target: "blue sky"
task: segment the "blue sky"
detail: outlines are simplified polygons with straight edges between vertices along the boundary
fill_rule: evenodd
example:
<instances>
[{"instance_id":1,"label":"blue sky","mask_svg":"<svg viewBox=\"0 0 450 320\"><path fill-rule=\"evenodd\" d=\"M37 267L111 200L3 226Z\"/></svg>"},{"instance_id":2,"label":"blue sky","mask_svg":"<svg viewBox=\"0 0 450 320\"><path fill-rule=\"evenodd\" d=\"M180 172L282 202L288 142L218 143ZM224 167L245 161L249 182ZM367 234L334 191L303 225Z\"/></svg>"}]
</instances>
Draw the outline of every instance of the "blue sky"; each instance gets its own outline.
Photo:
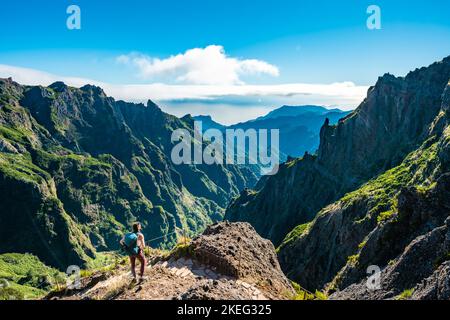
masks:
<instances>
[{"instance_id":1,"label":"blue sky","mask_svg":"<svg viewBox=\"0 0 450 320\"><path fill-rule=\"evenodd\" d=\"M151 0L104 1L100 0L56 0L29 1L18 0L0 2L0 66L0 77L10 75L33 84L47 78L37 72L45 72L49 79L58 78L77 84L81 82L96 82L105 86L109 95L129 100L156 99L166 111L179 115L186 113L208 113L223 122L232 122L260 115L283 103L296 104L318 103L349 108L355 107L362 98L368 85L374 84L378 76L388 72L403 76L410 70L427 65L450 54L450 2L443 0L371 0L314 1L298 0L221 1L215 0L193 0L189 1ZM68 30L66 26L66 7L76 3L81 9L82 30ZM366 27L367 7L373 3L381 8L382 30L370 30ZM343 89L346 93L342 96L332 93ZM340 87L332 87L332 83L341 83ZM346 88L346 82L355 86ZM131 88L123 85L139 85ZM317 85L311 88L304 84Z\"/></svg>"}]
</instances>

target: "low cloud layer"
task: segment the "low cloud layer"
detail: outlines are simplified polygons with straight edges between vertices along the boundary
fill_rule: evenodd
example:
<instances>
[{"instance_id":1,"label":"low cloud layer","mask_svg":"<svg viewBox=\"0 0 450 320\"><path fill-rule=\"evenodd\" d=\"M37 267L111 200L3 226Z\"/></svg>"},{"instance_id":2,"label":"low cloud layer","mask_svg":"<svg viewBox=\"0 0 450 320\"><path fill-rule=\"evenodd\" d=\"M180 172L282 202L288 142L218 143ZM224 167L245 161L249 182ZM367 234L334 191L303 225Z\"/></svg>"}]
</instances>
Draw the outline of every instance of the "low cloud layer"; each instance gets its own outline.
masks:
<instances>
[{"instance_id":1,"label":"low cloud layer","mask_svg":"<svg viewBox=\"0 0 450 320\"><path fill-rule=\"evenodd\" d=\"M310 84L298 83L274 85L172 85L160 83L146 84L114 84L88 79L56 75L37 70L5 65L0 65L0 77L4 78L11 77L18 83L29 85L42 85L47 86L56 81L62 81L71 86L80 87L86 84L101 86L107 94L117 99L136 102L144 102L149 99L160 103L165 111L179 116L189 113L194 115L200 113L209 114L218 120L228 124L238 120L242 121L262 115L267 111L285 104L297 105L306 104L316 104L337 107L348 110L356 107L365 97L368 87L364 86L358 86L351 82L344 82L328 84Z\"/></svg>"},{"instance_id":2,"label":"low cloud layer","mask_svg":"<svg viewBox=\"0 0 450 320\"><path fill-rule=\"evenodd\" d=\"M211 45L204 48L198 48L190 49L185 52L163 59L153 58L142 54L134 53L117 57L116 62L134 67L137 71L139 76L145 79L155 80L163 77L174 79L179 83L198 85L241 85L245 83L240 77L251 75L267 75L275 77L279 76L279 71L277 67L264 61L253 59L247 59L243 60L227 56L223 47L216 45Z\"/></svg>"}]
</instances>

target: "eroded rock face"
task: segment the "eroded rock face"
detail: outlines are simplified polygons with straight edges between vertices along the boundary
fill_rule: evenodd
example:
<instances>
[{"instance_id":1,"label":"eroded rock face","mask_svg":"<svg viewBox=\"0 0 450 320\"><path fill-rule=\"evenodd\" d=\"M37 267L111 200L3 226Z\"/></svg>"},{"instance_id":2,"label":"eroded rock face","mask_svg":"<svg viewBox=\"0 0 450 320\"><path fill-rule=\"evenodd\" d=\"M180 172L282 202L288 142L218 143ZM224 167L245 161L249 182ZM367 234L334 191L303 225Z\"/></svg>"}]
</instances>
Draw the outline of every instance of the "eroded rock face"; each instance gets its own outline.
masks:
<instances>
[{"instance_id":1,"label":"eroded rock face","mask_svg":"<svg viewBox=\"0 0 450 320\"><path fill-rule=\"evenodd\" d=\"M449 218L443 226L437 228L426 234L419 236L410 243L399 257L391 261L389 265L382 270L381 275L381 288L377 290L371 290L367 287L365 278L359 283L350 285L343 290L331 295L331 299L396 299L400 298L403 292L408 291L412 293L402 298L421 299L450 299L450 280L449 275L450 267L448 253L450 250L450 220Z\"/></svg>"},{"instance_id":2,"label":"eroded rock face","mask_svg":"<svg viewBox=\"0 0 450 320\"><path fill-rule=\"evenodd\" d=\"M272 243L268 240L261 238L250 224L246 223L235 223L223 222L208 227L202 235L193 240L191 247L195 257L199 261L208 265L215 267L220 273L244 280L248 282L265 286L278 295L284 293L288 295L293 293L292 286L281 270L277 258L275 249Z\"/></svg>"},{"instance_id":3,"label":"eroded rock face","mask_svg":"<svg viewBox=\"0 0 450 320\"><path fill-rule=\"evenodd\" d=\"M450 300L450 261L447 261L440 266L433 274L416 287L412 296L412 299L423 300Z\"/></svg>"},{"instance_id":4,"label":"eroded rock face","mask_svg":"<svg viewBox=\"0 0 450 320\"><path fill-rule=\"evenodd\" d=\"M279 259L284 271L289 278L297 282L310 291L323 288L326 284L332 280L339 271L347 262L348 257L352 255L358 250L358 246L369 232L373 229L376 224L374 219L365 221L359 224L354 222L362 218L367 211L363 209L368 201L362 200L350 207L338 204L331 206L325 210L316 218L315 223L311 225L310 229L297 239L281 247L279 253Z\"/></svg>"}]
</instances>

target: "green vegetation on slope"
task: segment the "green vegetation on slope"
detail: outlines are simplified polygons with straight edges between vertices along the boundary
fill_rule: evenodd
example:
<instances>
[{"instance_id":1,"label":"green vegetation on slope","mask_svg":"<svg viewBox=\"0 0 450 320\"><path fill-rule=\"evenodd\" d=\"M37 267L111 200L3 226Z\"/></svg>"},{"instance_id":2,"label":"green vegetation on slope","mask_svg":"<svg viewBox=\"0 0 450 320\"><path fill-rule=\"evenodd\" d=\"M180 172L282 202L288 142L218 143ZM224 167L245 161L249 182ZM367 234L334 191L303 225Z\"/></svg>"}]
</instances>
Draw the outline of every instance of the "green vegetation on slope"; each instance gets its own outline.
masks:
<instances>
[{"instance_id":1,"label":"green vegetation on slope","mask_svg":"<svg viewBox=\"0 0 450 320\"><path fill-rule=\"evenodd\" d=\"M180 128L191 130L193 120L188 117L180 119L164 113L150 101L146 105L121 102L107 97L99 87L88 86L78 89L57 82L48 87L34 86L22 86L9 79L0 79L0 233L7 240L0 243L0 253L6 252L33 253L47 264L62 269L73 264L87 267L96 261L96 252L115 250L121 237L135 221L141 221L145 235L153 247L170 248L177 243L177 229L183 229L190 236L200 233L209 223L221 220L228 200L249 184L255 183L256 177L251 171L235 166L174 166L170 160L172 130ZM18 244L14 239L22 234L29 236L30 241ZM15 234L11 231L17 224L21 226Z\"/></svg>"},{"instance_id":2,"label":"green vegetation on slope","mask_svg":"<svg viewBox=\"0 0 450 320\"><path fill-rule=\"evenodd\" d=\"M2 254L0 257L0 300L15 299L34 299L42 297L58 283L62 284L65 283L64 276L61 272L45 265L35 256L28 254Z\"/></svg>"},{"instance_id":3,"label":"green vegetation on slope","mask_svg":"<svg viewBox=\"0 0 450 320\"><path fill-rule=\"evenodd\" d=\"M421 147L407 156L402 163L371 180L353 192L346 194L343 198L321 210L314 220L310 223L297 226L284 240L278 251L279 259L289 266L286 270L295 270L288 273L291 278L297 281L309 289L320 288L328 284L327 288L331 291L340 285L345 270L362 269L365 273L366 263L360 264L361 252L365 252L370 232L377 227L381 228L406 223L398 213L398 197L401 191L412 186L418 194L428 194L436 185L436 179L442 175L441 168L440 147L444 138L432 137L423 143ZM324 258L333 260L333 269L322 268L321 264ZM322 273L319 280L311 279L304 274L318 271ZM304 251L317 253L317 257L311 257L305 262ZM313 287L309 284L317 281L326 281L318 286ZM309 271L315 264L320 266L315 270ZM311 282L303 282L306 277Z\"/></svg>"},{"instance_id":4,"label":"green vegetation on slope","mask_svg":"<svg viewBox=\"0 0 450 320\"><path fill-rule=\"evenodd\" d=\"M291 283L296 293L294 297L288 297L292 300L328 300L328 296L324 293L320 291L316 290L315 293L310 292L307 290L303 288L298 284L295 282L291 281Z\"/></svg>"},{"instance_id":5,"label":"green vegetation on slope","mask_svg":"<svg viewBox=\"0 0 450 320\"><path fill-rule=\"evenodd\" d=\"M378 223L382 223L391 219L395 216L397 204L397 195L403 187L414 186L421 188L431 188L433 184L432 177L433 171L437 164L437 154L438 142L433 142L437 139L434 137L426 141L420 149L409 154L403 162L398 166L382 174L376 178L371 180L356 191L346 194L340 201L343 208L349 207L358 202L367 201L367 207L370 208L367 215L364 219L373 215L377 216Z\"/></svg>"},{"instance_id":6,"label":"green vegetation on slope","mask_svg":"<svg viewBox=\"0 0 450 320\"><path fill-rule=\"evenodd\" d=\"M277 249L277 252L283 248L284 247L289 245L294 242L299 238L303 236L308 232L310 227L312 223L310 222L311 223L306 223L298 226L291 231L286 237L281 244Z\"/></svg>"},{"instance_id":7,"label":"green vegetation on slope","mask_svg":"<svg viewBox=\"0 0 450 320\"><path fill-rule=\"evenodd\" d=\"M407 289L405 290L399 295L394 299L398 300L406 300L410 298L413 294L414 293L414 289Z\"/></svg>"},{"instance_id":8,"label":"green vegetation on slope","mask_svg":"<svg viewBox=\"0 0 450 320\"><path fill-rule=\"evenodd\" d=\"M0 153L0 169L5 175L15 179L27 182L35 183L39 184L47 180L47 181L51 179L48 173L32 163L31 158L25 155L19 154L10 154Z\"/></svg>"}]
</instances>

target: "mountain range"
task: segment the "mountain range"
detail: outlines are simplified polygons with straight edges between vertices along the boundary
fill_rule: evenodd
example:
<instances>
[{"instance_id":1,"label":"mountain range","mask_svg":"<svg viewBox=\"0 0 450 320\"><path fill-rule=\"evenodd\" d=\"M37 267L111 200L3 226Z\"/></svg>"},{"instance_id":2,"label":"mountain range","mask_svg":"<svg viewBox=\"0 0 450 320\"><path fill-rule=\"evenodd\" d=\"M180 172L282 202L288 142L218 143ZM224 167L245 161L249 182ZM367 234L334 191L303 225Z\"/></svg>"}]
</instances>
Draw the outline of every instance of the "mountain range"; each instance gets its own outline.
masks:
<instances>
[{"instance_id":1,"label":"mountain range","mask_svg":"<svg viewBox=\"0 0 450 320\"><path fill-rule=\"evenodd\" d=\"M171 247L179 236L197 234L213 222L221 220L230 198L239 194L240 190L255 184L257 177L252 171L244 167L225 165L174 165L171 160L171 133L178 128L193 131L193 119L189 117L180 119L162 112L158 106L150 101L145 105L118 101L106 96L101 88L89 85L79 88L70 87L59 81L47 87L21 85L9 79L0 79L0 252L32 253L48 264L63 270L69 265L84 265L96 257L96 252L116 249L120 238L132 222L139 220L144 226L143 232L153 247Z\"/></svg>"},{"instance_id":2,"label":"mountain range","mask_svg":"<svg viewBox=\"0 0 450 320\"><path fill-rule=\"evenodd\" d=\"M331 125L350 113L349 111L343 111L339 109L328 109L322 106L307 105L303 106L283 106L272 111L265 115L252 120L228 126L223 125L216 122L209 116L195 116L194 119L198 121L202 121L203 131L211 128L223 131L227 129L231 129L235 130L239 129L246 130L251 129L258 130L265 129L269 130L274 129L280 129L280 134L279 149L281 161L286 161L288 157L298 157L303 156L305 152L314 153L318 147L320 138L319 137L320 129L327 118Z\"/></svg>"},{"instance_id":3,"label":"mountain range","mask_svg":"<svg viewBox=\"0 0 450 320\"><path fill-rule=\"evenodd\" d=\"M117 249L117 241L133 221L142 221L144 234L152 247L174 250L167 254L159 252L149 255L156 259L150 271L156 278L144 287L154 291L173 285L164 297L194 299L200 297L255 297L293 298L296 291L313 298L350 299L450 299L450 56L443 60L413 71L401 78L385 73L368 91L367 96L357 109L349 113L312 106L302 107L283 107L255 120L226 127L216 123L209 117L175 117L165 113L151 101L144 105L117 101L107 96L101 88L89 85L77 89L58 82L46 87L21 85L9 79L0 79L0 255L1 265L17 283L35 284L34 275L39 270L55 277L58 271L40 264L39 260L62 271L71 264L90 266L106 251ZM170 159L171 134L176 128L192 131L194 120L204 120L204 128L282 128L293 144L280 143L287 157L276 175L258 178L252 167L229 165L174 165ZM300 139L303 125L311 132L318 130L318 148L308 149L307 143ZM98 290L97 282L103 281L109 292L87 290L110 298L108 277L101 271L98 278L88 277L89 283ZM195 263L212 272L204 278L191 277ZM145 290L140 293L125 290L120 294L128 299L151 294ZM37 265L30 276L20 267L9 267L15 263ZM379 280L375 289L367 285L368 275L375 275ZM178 241L203 232L203 235L184 245ZM177 290L172 279L176 276L185 286ZM235 223L211 224L224 219ZM157 283L158 279L168 279L173 282ZM19 253L33 253L37 258ZM126 271L120 269L120 280Z\"/></svg>"},{"instance_id":4,"label":"mountain range","mask_svg":"<svg viewBox=\"0 0 450 320\"><path fill-rule=\"evenodd\" d=\"M387 74L379 78L376 84L368 90L367 97L356 110L334 125L325 122L320 132L320 145L316 154L289 161L281 166L278 174L261 180L253 190L246 190L228 207L225 219L250 222L261 235L272 240L277 246L281 266L287 276L309 290L324 290L335 299L377 299L400 298L435 299L449 298L448 281L450 273L449 257L450 167L450 94L450 56L441 61L414 71L402 78ZM366 286L367 270L374 265L382 271L381 288L372 291Z\"/></svg>"}]
</instances>

